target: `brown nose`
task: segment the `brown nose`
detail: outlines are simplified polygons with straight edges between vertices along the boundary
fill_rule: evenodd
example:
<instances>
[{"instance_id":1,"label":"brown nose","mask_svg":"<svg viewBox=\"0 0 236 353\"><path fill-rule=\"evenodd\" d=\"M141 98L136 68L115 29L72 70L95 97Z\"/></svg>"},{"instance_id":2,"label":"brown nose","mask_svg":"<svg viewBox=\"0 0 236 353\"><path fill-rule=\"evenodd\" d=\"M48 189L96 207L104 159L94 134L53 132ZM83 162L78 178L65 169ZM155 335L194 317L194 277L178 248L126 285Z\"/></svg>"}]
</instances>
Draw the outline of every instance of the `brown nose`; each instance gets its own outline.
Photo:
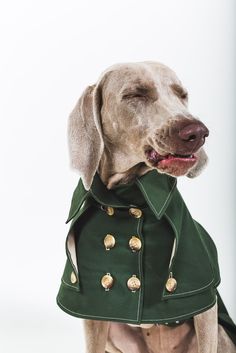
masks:
<instances>
[{"instance_id":1,"label":"brown nose","mask_svg":"<svg viewBox=\"0 0 236 353\"><path fill-rule=\"evenodd\" d=\"M205 138L209 135L209 131L205 125L201 122L200 121L198 122L194 122L187 125L180 129L178 133L181 140L185 142L189 147L194 145L194 148L198 148L202 146L205 142Z\"/></svg>"}]
</instances>

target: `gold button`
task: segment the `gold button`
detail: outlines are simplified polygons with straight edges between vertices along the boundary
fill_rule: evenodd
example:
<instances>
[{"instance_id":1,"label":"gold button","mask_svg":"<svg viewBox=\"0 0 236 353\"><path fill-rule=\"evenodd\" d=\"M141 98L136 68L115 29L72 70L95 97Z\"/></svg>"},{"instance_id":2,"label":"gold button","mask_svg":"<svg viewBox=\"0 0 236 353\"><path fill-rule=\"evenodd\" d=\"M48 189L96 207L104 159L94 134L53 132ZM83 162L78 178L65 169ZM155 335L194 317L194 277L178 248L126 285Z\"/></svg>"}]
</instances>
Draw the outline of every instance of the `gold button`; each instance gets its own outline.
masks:
<instances>
[{"instance_id":1,"label":"gold button","mask_svg":"<svg viewBox=\"0 0 236 353\"><path fill-rule=\"evenodd\" d=\"M107 234L104 239L104 245L106 250L109 250L115 246L115 237L113 235L109 234Z\"/></svg>"},{"instance_id":2,"label":"gold button","mask_svg":"<svg viewBox=\"0 0 236 353\"><path fill-rule=\"evenodd\" d=\"M172 273L171 275L168 279L166 283L166 287L167 291L171 293L174 292L177 287L177 283L176 279L172 277Z\"/></svg>"},{"instance_id":3,"label":"gold button","mask_svg":"<svg viewBox=\"0 0 236 353\"><path fill-rule=\"evenodd\" d=\"M110 206L107 206L105 209L108 215L110 216L114 215L114 208Z\"/></svg>"},{"instance_id":4,"label":"gold button","mask_svg":"<svg viewBox=\"0 0 236 353\"><path fill-rule=\"evenodd\" d=\"M142 211L140 209L136 208L130 208L129 211L130 214L136 218L140 218L142 215Z\"/></svg>"},{"instance_id":5,"label":"gold button","mask_svg":"<svg viewBox=\"0 0 236 353\"><path fill-rule=\"evenodd\" d=\"M140 250L142 245L141 241L138 237L134 236L132 236L129 241L129 245L133 252L139 251Z\"/></svg>"},{"instance_id":6,"label":"gold button","mask_svg":"<svg viewBox=\"0 0 236 353\"><path fill-rule=\"evenodd\" d=\"M135 276L137 275L131 275L133 276L129 278L127 282L127 285L129 289L133 292L135 292L140 288L141 284L140 280Z\"/></svg>"},{"instance_id":7,"label":"gold button","mask_svg":"<svg viewBox=\"0 0 236 353\"><path fill-rule=\"evenodd\" d=\"M101 284L106 291L110 291L109 290L113 285L114 280L110 273L107 273L107 274L103 276L101 280Z\"/></svg>"},{"instance_id":8,"label":"gold button","mask_svg":"<svg viewBox=\"0 0 236 353\"><path fill-rule=\"evenodd\" d=\"M71 284L72 282L73 284L77 282L77 279L75 274L73 270L71 273L70 280L71 280Z\"/></svg>"}]
</instances>

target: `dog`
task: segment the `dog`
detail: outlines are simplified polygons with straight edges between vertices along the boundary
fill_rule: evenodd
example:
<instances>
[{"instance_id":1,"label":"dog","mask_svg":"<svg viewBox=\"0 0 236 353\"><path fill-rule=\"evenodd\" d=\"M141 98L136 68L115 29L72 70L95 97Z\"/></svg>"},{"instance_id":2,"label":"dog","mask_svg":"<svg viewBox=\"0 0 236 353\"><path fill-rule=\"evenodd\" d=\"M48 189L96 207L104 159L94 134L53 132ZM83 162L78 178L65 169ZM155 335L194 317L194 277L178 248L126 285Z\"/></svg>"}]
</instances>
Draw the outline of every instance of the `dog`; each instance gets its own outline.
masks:
<instances>
[{"instance_id":1,"label":"dog","mask_svg":"<svg viewBox=\"0 0 236 353\"><path fill-rule=\"evenodd\" d=\"M114 190L117 186L126 185L154 170L161 174L176 178L182 176L193 178L199 175L207 164L207 155L203 147L210 130L199 119L188 111L188 92L176 75L170 68L160 63L150 61L142 62L117 64L110 67L101 74L97 83L86 88L69 117L68 132L68 143L72 168L78 170L86 190L90 189L96 172L108 190ZM156 324L146 324L134 325L127 323L84 319L87 353L184 353L231 353L236 352L235 345L221 324L218 323L217 302L211 308L194 316L192 319L174 327Z\"/></svg>"}]
</instances>

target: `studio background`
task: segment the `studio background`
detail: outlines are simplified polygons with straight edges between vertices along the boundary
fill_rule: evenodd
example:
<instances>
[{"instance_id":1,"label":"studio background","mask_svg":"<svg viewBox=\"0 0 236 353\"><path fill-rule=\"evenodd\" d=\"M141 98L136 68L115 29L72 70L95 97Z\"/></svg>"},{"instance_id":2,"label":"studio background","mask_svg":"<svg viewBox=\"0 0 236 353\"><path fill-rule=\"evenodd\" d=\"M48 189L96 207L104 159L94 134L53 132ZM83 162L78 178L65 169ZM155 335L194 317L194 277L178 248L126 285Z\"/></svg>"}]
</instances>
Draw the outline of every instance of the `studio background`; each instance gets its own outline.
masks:
<instances>
[{"instance_id":1,"label":"studio background","mask_svg":"<svg viewBox=\"0 0 236 353\"><path fill-rule=\"evenodd\" d=\"M209 165L197 179L178 178L178 186L193 217L203 225L216 243L222 279L219 290L232 318L236 321L235 280L235 158L235 27L235 6L233 0L210 0L116 1L45 1L11 0L0 4L0 28L1 44L0 67L1 77L0 84L1 96L0 111L1 177L0 188L1 210L1 240L0 253L1 275L1 295L0 332L1 350L5 353L21 352L48 353L54 350L58 353L71 352L84 352L84 340L81 320L68 315L56 305L56 298L65 262L65 239L68 229L65 223L70 205L72 193L80 176L70 169L66 132L68 116L86 85L95 83L102 70L117 62L153 60L159 61L171 67L189 91L191 113L199 117L208 127L210 131L205 147L209 157Z\"/></svg>"}]
</instances>

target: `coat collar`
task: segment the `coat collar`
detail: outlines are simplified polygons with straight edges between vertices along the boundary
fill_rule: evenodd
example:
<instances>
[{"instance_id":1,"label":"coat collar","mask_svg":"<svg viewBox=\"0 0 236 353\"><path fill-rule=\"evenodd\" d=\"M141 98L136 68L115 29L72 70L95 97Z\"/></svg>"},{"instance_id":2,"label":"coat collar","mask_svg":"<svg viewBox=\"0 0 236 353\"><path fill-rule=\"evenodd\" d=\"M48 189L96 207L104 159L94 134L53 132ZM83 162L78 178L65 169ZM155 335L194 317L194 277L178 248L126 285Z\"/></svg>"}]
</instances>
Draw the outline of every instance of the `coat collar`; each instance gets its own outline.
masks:
<instances>
[{"instance_id":1,"label":"coat collar","mask_svg":"<svg viewBox=\"0 0 236 353\"><path fill-rule=\"evenodd\" d=\"M95 174L91 188L87 191L84 186L81 178L74 192L72 199L69 215L66 222L67 223L71 220L80 208L84 200L90 195L98 202L106 206L118 207L122 208L139 207L136 203L131 200L122 201L119 197L120 192L124 192L131 193L135 190L134 185L141 192L140 194L143 201L147 203L158 219L160 219L164 213L172 197L174 191L176 187L177 179L168 175L158 173L156 169L154 169L140 177L136 177L132 183L117 186L113 189L108 190L106 186L102 181L98 173Z\"/></svg>"},{"instance_id":2,"label":"coat collar","mask_svg":"<svg viewBox=\"0 0 236 353\"><path fill-rule=\"evenodd\" d=\"M136 203L132 201L132 192L140 191L143 199L149 206L157 217L159 219L161 218L165 211L171 199L173 192L176 188L177 180L176 178L163 174L158 173L156 169L154 169L144 175L140 177L136 177L134 181L130 184L120 185L113 189L109 190L103 183L100 178L98 174L96 173L92 184L90 190L90 192L95 199L99 202L104 205L115 207L127 208L132 207L139 207ZM123 201L118 198L119 191L131 192L131 199L128 201Z\"/></svg>"},{"instance_id":3,"label":"coat collar","mask_svg":"<svg viewBox=\"0 0 236 353\"><path fill-rule=\"evenodd\" d=\"M136 179L136 184L137 184L145 199L149 206L157 217L159 219L161 218L170 202L172 198L173 193L176 188L177 182L177 178L169 176L170 175L162 174L158 173L156 169L155 169L140 177Z\"/></svg>"},{"instance_id":4,"label":"coat collar","mask_svg":"<svg viewBox=\"0 0 236 353\"><path fill-rule=\"evenodd\" d=\"M135 191L134 185L137 190L141 191L141 196L143 199L150 207L158 219L160 219L164 213L171 199L177 183L177 179L168 175L158 173L156 169L154 169L140 177L136 177L132 183L117 186L116 188L109 190L102 181L98 173L95 174L91 188L87 191L84 186L81 178L74 192L68 218L67 217L66 223L68 223L74 216L80 208L84 200L90 195L98 202L103 205L108 206L124 208L139 207L135 202L121 200L118 196L120 191L123 192L130 192Z\"/></svg>"}]
</instances>

